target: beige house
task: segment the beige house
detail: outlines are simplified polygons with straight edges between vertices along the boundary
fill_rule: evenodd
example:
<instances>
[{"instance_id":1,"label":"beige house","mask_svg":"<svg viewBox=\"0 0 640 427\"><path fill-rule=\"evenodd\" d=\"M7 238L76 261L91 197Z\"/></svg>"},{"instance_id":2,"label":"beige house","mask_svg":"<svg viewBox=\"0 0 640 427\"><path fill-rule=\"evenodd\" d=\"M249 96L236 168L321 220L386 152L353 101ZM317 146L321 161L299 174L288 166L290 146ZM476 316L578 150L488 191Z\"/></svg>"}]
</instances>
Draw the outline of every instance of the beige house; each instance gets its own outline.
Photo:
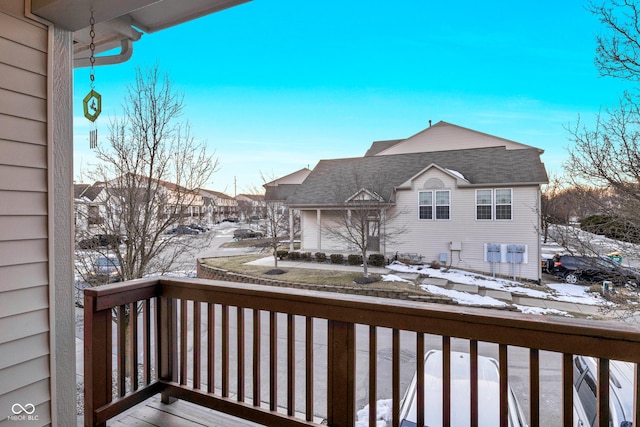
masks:
<instances>
[{"instance_id":1,"label":"beige house","mask_svg":"<svg viewBox=\"0 0 640 427\"><path fill-rule=\"evenodd\" d=\"M96 65L122 62L130 56L133 43L145 32L150 33L239 4L245 0L182 1L128 0L95 1L77 0L3 0L0 4L0 379L0 424L15 414L16 404L34 408L29 425L71 426L76 424L76 379L73 280L73 172L72 89L73 67L88 65L90 8L94 8L96 54L119 46L120 53L97 58Z\"/></svg>"},{"instance_id":2,"label":"beige house","mask_svg":"<svg viewBox=\"0 0 640 427\"><path fill-rule=\"evenodd\" d=\"M443 265L534 280L540 280L539 208L540 204L540 185L548 181L545 169L540 160L541 150L522 144L443 122L440 122L413 136L402 140L374 142L364 157L321 161L287 200L287 206L301 210L301 251L354 252L353 248L336 238L335 230L345 224L340 218L345 210L355 212L362 203L377 204L379 213L370 215L367 226L368 249L391 258L398 256L430 262L436 261Z\"/></svg>"},{"instance_id":3,"label":"beige house","mask_svg":"<svg viewBox=\"0 0 640 427\"><path fill-rule=\"evenodd\" d=\"M203 199L203 209L202 213L204 222L209 223L215 223L223 221L225 219L237 217L238 203L234 198L224 193L211 190L200 189L199 192Z\"/></svg>"}]
</instances>

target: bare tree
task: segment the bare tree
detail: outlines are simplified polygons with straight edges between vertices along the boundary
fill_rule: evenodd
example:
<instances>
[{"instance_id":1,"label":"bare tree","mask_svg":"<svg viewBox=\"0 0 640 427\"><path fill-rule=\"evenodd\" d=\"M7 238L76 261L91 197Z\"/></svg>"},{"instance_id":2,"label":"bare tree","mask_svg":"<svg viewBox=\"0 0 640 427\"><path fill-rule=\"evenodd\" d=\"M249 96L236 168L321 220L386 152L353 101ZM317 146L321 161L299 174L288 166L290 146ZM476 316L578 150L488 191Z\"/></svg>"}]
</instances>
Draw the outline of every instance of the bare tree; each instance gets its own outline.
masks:
<instances>
[{"instance_id":1,"label":"bare tree","mask_svg":"<svg viewBox=\"0 0 640 427\"><path fill-rule=\"evenodd\" d=\"M601 75L621 78L633 81L638 81L640 77L640 20L640 6L638 0L609 0L601 4L591 3L588 9L603 23L604 31L596 37L596 52L595 63Z\"/></svg>"},{"instance_id":2,"label":"bare tree","mask_svg":"<svg viewBox=\"0 0 640 427\"><path fill-rule=\"evenodd\" d=\"M401 213L394 203L394 191L389 186L390 180L384 178L384 174L361 170L355 165L352 171L352 177L347 177L342 183L336 183L335 202L335 209L332 218L335 223L331 226L322 228L325 234L345 244L350 248L358 252L362 258L364 278L369 278L368 265L368 252L379 252L382 238L386 244L392 243L395 239L406 231L406 227L394 221Z\"/></svg>"},{"instance_id":3,"label":"bare tree","mask_svg":"<svg viewBox=\"0 0 640 427\"><path fill-rule=\"evenodd\" d=\"M180 121L184 106L183 96L174 89L169 78L161 74L157 67L145 71L137 70L135 82L129 86L122 108L122 114L110 120L107 143L98 146L96 153L98 163L86 174L103 190L99 207L101 219L93 228L103 235L120 237L122 243L96 249L99 253L117 258L122 280L139 278L149 274L162 274L176 268L177 261L184 260L193 263L193 252L207 244L201 236L184 236L178 233L166 234L175 225L189 224L199 219L202 198L197 190L206 186L218 165L217 159L207 152L206 146L192 136L187 122Z\"/></svg>"},{"instance_id":4,"label":"bare tree","mask_svg":"<svg viewBox=\"0 0 640 427\"><path fill-rule=\"evenodd\" d=\"M278 269L278 251L282 246L284 240L288 240L292 250L293 246L293 240L300 232L300 219L299 212L291 210L285 205L286 195L279 194L277 187L272 187L267 184L274 182L277 178L269 177L261 172L261 178L263 182L263 187L265 191L264 195L262 211L264 213L265 229L265 247L272 251L274 262L274 268Z\"/></svg>"},{"instance_id":5,"label":"bare tree","mask_svg":"<svg viewBox=\"0 0 640 427\"><path fill-rule=\"evenodd\" d=\"M638 107L637 96L632 85L620 98L618 104L601 112L596 116L594 125L583 125L580 120L567 128L572 145L569 151L569 159L563 164L567 175L571 180L571 186L580 189L589 189L581 194L597 206L599 226L622 233L615 242L624 252L627 259L640 259L640 253L634 241L640 228L640 221L637 215L640 204L640 111ZM600 4L590 3L589 10L603 23L603 31L596 39L595 65L601 75L623 79L633 84L640 80L640 0L606 0ZM604 237L581 230L565 228L575 235L570 244L584 254L602 255Z\"/></svg>"}]
</instances>

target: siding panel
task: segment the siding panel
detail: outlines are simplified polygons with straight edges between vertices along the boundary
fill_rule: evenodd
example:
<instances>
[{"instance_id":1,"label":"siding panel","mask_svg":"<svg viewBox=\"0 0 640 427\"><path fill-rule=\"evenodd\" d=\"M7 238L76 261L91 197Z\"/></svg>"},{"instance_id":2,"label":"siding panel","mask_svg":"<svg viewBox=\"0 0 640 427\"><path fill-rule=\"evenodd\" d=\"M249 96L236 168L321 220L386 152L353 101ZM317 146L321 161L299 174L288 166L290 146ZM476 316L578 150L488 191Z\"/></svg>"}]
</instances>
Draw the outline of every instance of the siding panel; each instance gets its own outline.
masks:
<instances>
[{"instance_id":1,"label":"siding panel","mask_svg":"<svg viewBox=\"0 0 640 427\"><path fill-rule=\"evenodd\" d=\"M46 142L47 132L46 123L40 122L35 122L31 120L14 116L0 115L0 140L8 140L42 145L46 147Z\"/></svg>"},{"instance_id":2,"label":"siding panel","mask_svg":"<svg viewBox=\"0 0 640 427\"><path fill-rule=\"evenodd\" d=\"M2 298L0 298L0 312L2 312L4 316L12 316L23 313L44 309L48 307L48 286L41 286L39 287L33 287L25 289L21 289L2 293Z\"/></svg>"},{"instance_id":3,"label":"siding panel","mask_svg":"<svg viewBox=\"0 0 640 427\"><path fill-rule=\"evenodd\" d=\"M44 262L30 264L14 265L0 267L0 282L2 285L2 291L11 291L17 289L29 288L29 287L46 285L48 280L48 264Z\"/></svg>"},{"instance_id":4,"label":"siding panel","mask_svg":"<svg viewBox=\"0 0 640 427\"><path fill-rule=\"evenodd\" d=\"M46 146L40 145L20 143L18 142L0 140L0 145L2 154L0 158L0 164L8 165L21 166L35 168L46 168L47 164L46 163L47 153Z\"/></svg>"},{"instance_id":5,"label":"siding panel","mask_svg":"<svg viewBox=\"0 0 640 427\"><path fill-rule=\"evenodd\" d=\"M47 240L42 239L40 240L14 241L4 242L0 242L0 266L20 264L27 264L47 261Z\"/></svg>"},{"instance_id":6,"label":"siding panel","mask_svg":"<svg viewBox=\"0 0 640 427\"><path fill-rule=\"evenodd\" d=\"M47 239L47 216L0 216L0 230L4 230L0 237L0 241L4 241L34 239Z\"/></svg>"},{"instance_id":7,"label":"siding panel","mask_svg":"<svg viewBox=\"0 0 640 427\"><path fill-rule=\"evenodd\" d=\"M0 37L0 51L3 51L3 62L16 68L28 71L42 75L46 75L46 54L40 51L25 48L24 46L6 39Z\"/></svg>"},{"instance_id":8,"label":"siding panel","mask_svg":"<svg viewBox=\"0 0 640 427\"><path fill-rule=\"evenodd\" d=\"M22 112L22 117L38 121L45 122L47 113L46 104L46 100L44 99L22 94L17 92L5 90L0 88L0 114L6 114L10 115L16 111L16 109Z\"/></svg>"},{"instance_id":9,"label":"siding panel","mask_svg":"<svg viewBox=\"0 0 640 427\"><path fill-rule=\"evenodd\" d=\"M8 317L0 317L0 343L4 343L40 333L45 333L49 331L48 324L48 310L40 310L38 311L30 312Z\"/></svg>"},{"instance_id":10,"label":"siding panel","mask_svg":"<svg viewBox=\"0 0 640 427\"><path fill-rule=\"evenodd\" d=\"M43 379L34 383L25 386L12 392L4 395L0 395L0 414L11 414L11 406L16 402L24 404L31 403L37 407L33 415L38 415L38 422L23 421L17 422L12 424L6 423L10 426L26 425L27 426L46 426L51 424L50 410L51 410L48 398L50 387L49 379ZM0 373L1 376L5 373ZM2 423L3 427L6 424Z\"/></svg>"},{"instance_id":11,"label":"siding panel","mask_svg":"<svg viewBox=\"0 0 640 427\"><path fill-rule=\"evenodd\" d=\"M47 379L49 375L49 364L48 357L40 357L22 363L18 365L15 365L8 369L0 370L0 375L3 379L3 389L9 391L13 391L34 383Z\"/></svg>"},{"instance_id":12,"label":"siding panel","mask_svg":"<svg viewBox=\"0 0 640 427\"><path fill-rule=\"evenodd\" d=\"M0 190L0 199L2 202L0 205L0 216L5 215L47 215L47 200L46 193L28 192L4 191ZM0 228L3 233L8 232L4 228Z\"/></svg>"},{"instance_id":13,"label":"siding panel","mask_svg":"<svg viewBox=\"0 0 640 427\"><path fill-rule=\"evenodd\" d=\"M0 190L27 191L47 192L47 178L45 169L29 168L10 166L4 165L0 165Z\"/></svg>"},{"instance_id":14,"label":"siding panel","mask_svg":"<svg viewBox=\"0 0 640 427\"><path fill-rule=\"evenodd\" d=\"M38 51L45 53L47 46L47 33L43 26L39 24L30 22L8 15L0 13L0 38L4 38ZM42 29L45 31L36 31Z\"/></svg>"},{"instance_id":15,"label":"siding panel","mask_svg":"<svg viewBox=\"0 0 640 427\"><path fill-rule=\"evenodd\" d=\"M3 356L0 360L0 370L4 369L8 367L22 363L28 358L34 359L49 355L46 350L48 347L48 340L49 338L47 333L39 334L2 344L0 344L0 352Z\"/></svg>"},{"instance_id":16,"label":"siding panel","mask_svg":"<svg viewBox=\"0 0 640 427\"><path fill-rule=\"evenodd\" d=\"M37 97L44 98L46 93L46 77L40 74L34 73L28 73L10 66L6 64L0 63L0 88L9 89L15 92Z\"/></svg>"}]
</instances>

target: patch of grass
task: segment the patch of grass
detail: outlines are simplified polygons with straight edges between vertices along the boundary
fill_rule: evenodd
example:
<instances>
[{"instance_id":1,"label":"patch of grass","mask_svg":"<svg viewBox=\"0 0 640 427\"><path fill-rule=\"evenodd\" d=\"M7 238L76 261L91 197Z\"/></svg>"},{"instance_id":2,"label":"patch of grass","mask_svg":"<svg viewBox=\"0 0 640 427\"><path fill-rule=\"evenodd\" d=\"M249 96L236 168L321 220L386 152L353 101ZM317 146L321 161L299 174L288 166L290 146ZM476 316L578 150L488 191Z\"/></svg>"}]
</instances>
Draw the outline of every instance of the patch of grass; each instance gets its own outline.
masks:
<instances>
[{"instance_id":1,"label":"patch of grass","mask_svg":"<svg viewBox=\"0 0 640 427\"><path fill-rule=\"evenodd\" d=\"M266 250L270 250L271 244L271 240L267 238L249 238L245 239L240 239L236 241L231 241L223 243L220 247L225 248L246 248L250 247L261 248L265 248ZM288 250L290 244L286 243L282 243L279 247ZM299 243L294 244L294 248L299 249Z\"/></svg>"},{"instance_id":2,"label":"patch of grass","mask_svg":"<svg viewBox=\"0 0 640 427\"><path fill-rule=\"evenodd\" d=\"M354 287L361 288L365 286L371 289L406 291L418 294L426 294L420 287L406 282L392 282L382 281L379 275L369 274L376 281L364 285L353 283L357 279L363 277L361 270L348 271L324 270L309 268L291 268L287 267L286 272L276 276L277 280L285 281L293 283L305 283L329 286ZM263 276L268 277L267 272L275 268L274 264L262 266L245 265L246 263L264 257L264 253L239 256L204 259L204 264L230 271L259 277ZM313 266L314 262L308 265Z\"/></svg>"}]
</instances>

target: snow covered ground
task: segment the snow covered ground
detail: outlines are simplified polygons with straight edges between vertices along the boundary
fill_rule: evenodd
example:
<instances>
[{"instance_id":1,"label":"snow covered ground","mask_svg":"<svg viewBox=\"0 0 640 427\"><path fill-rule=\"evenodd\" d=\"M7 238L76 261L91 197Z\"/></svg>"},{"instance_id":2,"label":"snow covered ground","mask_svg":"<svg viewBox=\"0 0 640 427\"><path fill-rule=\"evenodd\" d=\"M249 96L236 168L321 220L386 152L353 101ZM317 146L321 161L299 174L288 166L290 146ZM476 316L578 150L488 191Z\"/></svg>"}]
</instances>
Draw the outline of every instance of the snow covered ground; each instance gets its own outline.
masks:
<instances>
[{"instance_id":1,"label":"snow covered ground","mask_svg":"<svg viewBox=\"0 0 640 427\"><path fill-rule=\"evenodd\" d=\"M509 292L513 295L567 302L586 305L596 305L609 304L599 294L590 292L588 287L581 285L574 285L563 283L554 283L546 285L546 289L537 285L535 290L526 284L510 280L499 278L453 269L448 270L434 269L423 266L408 265L398 262L394 262L386 267L396 273L417 273L435 278L445 279L454 283L473 285L479 288ZM462 305L507 306L511 304L489 296L449 289L434 285L424 284L420 286L425 290L433 294L447 296ZM555 314L569 316L569 314L559 310L537 307L515 305L520 311L531 314ZM396 274L383 275L383 280L390 281L409 281Z\"/></svg>"}]
</instances>

